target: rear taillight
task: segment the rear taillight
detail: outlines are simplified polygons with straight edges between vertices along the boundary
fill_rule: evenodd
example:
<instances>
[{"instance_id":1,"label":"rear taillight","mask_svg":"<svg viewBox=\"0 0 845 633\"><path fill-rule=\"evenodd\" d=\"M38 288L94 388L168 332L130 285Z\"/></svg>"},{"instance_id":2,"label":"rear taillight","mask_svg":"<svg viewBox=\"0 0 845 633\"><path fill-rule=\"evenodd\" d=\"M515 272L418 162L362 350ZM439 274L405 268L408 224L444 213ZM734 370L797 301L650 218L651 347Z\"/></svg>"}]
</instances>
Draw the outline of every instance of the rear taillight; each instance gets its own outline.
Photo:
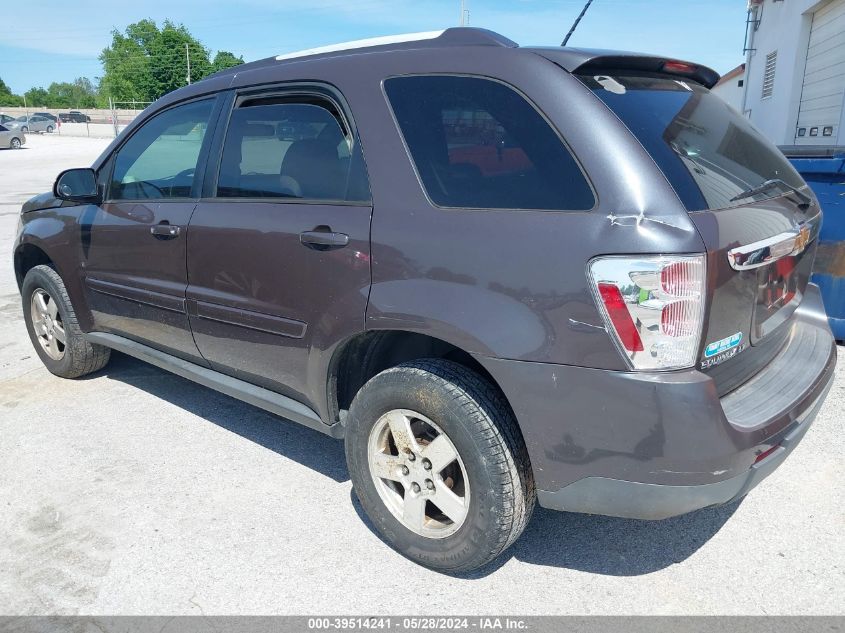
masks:
<instances>
[{"instance_id":1,"label":"rear taillight","mask_svg":"<svg viewBox=\"0 0 845 633\"><path fill-rule=\"evenodd\" d=\"M643 351L643 344L638 332L630 316L624 299L619 288L613 283L598 283L598 290L609 320L613 326L624 349L631 352Z\"/></svg>"},{"instance_id":2,"label":"rear taillight","mask_svg":"<svg viewBox=\"0 0 845 633\"><path fill-rule=\"evenodd\" d=\"M679 369L695 365L700 340L704 314L705 280L705 260L703 255L684 256L612 256L595 258L590 264L590 275L596 298L608 331L623 354L634 369Z\"/></svg>"}]
</instances>

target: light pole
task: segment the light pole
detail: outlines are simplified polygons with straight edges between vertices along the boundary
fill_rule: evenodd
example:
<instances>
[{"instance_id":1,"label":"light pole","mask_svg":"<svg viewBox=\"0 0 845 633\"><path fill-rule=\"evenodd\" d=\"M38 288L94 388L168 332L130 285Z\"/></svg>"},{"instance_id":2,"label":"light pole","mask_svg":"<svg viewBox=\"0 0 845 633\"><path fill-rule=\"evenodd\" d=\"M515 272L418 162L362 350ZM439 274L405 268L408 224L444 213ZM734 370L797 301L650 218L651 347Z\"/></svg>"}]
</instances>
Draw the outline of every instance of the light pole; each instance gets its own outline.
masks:
<instances>
[{"instance_id":1,"label":"light pole","mask_svg":"<svg viewBox=\"0 0 845 633\"><path fill-rule=\"evenodd\" d=\"M188 43L185 43L186 54L187 70L187 77L186 75L187 84L190 85L191 83L191 73L190 64L189 47Z\"/></svg>"}]
</instances>

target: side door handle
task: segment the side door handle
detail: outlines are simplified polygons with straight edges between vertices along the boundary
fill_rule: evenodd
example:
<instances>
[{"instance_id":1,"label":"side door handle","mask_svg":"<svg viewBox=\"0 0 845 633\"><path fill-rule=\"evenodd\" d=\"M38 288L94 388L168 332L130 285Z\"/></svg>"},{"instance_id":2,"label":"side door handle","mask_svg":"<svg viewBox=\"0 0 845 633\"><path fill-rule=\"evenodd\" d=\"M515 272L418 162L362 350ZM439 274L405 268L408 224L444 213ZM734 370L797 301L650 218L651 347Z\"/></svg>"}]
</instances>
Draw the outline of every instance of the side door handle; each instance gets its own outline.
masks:
<instances>
[{"instance_id":1,"label":"side door handle","mask_svg":"<svg viewBox=\"0 0 845 633\"><path fill-rule=\"evenodd\" d=\"M157 239L164 240L172 239L178 237L181 232L181 227L176 225L172 225L166 222L164 222L151 226L150 229L151 235Z\"/></svg>"},{"instance_id":2,"label":"side door handle","mask_svg":"<svg viewBox=\"0 0 845 633\"><path fill-rule=\"evenodd\" d=\"M347 246L349 242L349 235L330 231L323 231L315 230L313 231L307 231L300 233L300 242L305 246L314 250L321 251L335 250Z\"/></svg>"}]
</instances>

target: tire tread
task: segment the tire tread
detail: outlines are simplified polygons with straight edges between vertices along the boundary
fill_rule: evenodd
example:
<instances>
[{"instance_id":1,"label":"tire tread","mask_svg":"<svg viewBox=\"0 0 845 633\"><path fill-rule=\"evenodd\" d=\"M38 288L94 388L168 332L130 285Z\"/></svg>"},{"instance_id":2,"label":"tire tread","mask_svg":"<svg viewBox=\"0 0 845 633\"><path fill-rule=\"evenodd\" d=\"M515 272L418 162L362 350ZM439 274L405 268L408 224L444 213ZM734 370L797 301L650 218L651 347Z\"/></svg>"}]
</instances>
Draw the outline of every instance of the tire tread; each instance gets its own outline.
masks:
<instances>
[{"instance_id":1,"label":"tire tread","mask_svg":"<svg viewBox=\"0 0 845 633\"><path fill-rule=\"evenodd\" d=\"M80 327L68 293L61 277L53 266L47 265L40 265L32 268L27 274L42 274L49 279L59 296L54 298L62 307L62 321L64 325L66 336L65 355L69 355L70 363L59 372L51 371L64 378L78 378L102 369L109 361L111 349L100 345L93 344L86 340ZM28 310L25 304L24 311Z\"/></svg>"},{"instance_id":2,"label":"tire tread","mask_svg":"<svg viewBox=\"0 0 845 633\"><path fill-rule=\"evenodd\" d=\"M428 383L445 394L462 410L469 429L483 449L485 461L496 469L505 483L500 491L501 504L495 518L495 537L487 551L479 552L473 561L444 571L461 572L477 568L493 560L517 540L527 525L536 503L536 493L530 460L516 420L507 402L497 387L473 370L457 363L443 359L421 359L400 364L378 374L370 382L392 374L399 374L406 379ZM368 389L366 384L361 391Z\"/></svg>"}]
</instances>

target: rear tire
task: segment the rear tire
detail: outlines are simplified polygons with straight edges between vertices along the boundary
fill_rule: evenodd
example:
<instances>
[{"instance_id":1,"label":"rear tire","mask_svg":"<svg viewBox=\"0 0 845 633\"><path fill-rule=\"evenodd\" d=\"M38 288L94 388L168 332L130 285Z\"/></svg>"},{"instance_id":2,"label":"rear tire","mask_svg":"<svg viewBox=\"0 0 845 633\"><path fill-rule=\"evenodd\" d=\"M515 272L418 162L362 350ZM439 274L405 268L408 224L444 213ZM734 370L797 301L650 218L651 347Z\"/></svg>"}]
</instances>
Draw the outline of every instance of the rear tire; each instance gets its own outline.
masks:
<instances>
[{"instance_id":1,"label":"rear tire","mask_svg":"<svg viewBox=\"0 0 845 633\"><path fill-rule=\"evenodd\" d=\"M34 348L47 369L52 373L63 378L77 378L99 370L107 364L111 349L87 342L79 327L74 310L61 277L52 267L45 265L34 266L26 275L22 287L22 303L27 330Z\"/></svg>"},{"instance_id":2,"label":"rear tire","mask_svg":"<svg viewBox=\"0 0 845 633\"><path fill-rule=\"evenodd\" d=\"M517 539L527 525L535 503L535 490L529 458L515 418L498 389L468 368L440 358L408 362L378 374L363 386L350 405L345 438L347 463L354 488L363 507L375 526L394 549L414 562L439 571L453 573L473 570L495 559Z\"/></svg>"},{"instance_id":3,"label":"rear tire","mask_svg":"<svg viewBox=\"0 0 845 633\"><path fill-rule=\"evenodd\" d=\"M10 148L13 149L20 149L21 145L21 142L19 138L15 137L13 137L10 142Z\"/></svg>"},{"instance_id":4,"label":"rear tire","mask_svg":"<svg viewBox=\"0 0 845 633\"><path fill-rule=\"evenodd\" d=\"M46 132L49 134L53 133L54 129L53 126L49 126L49 124L46 129Z\"/></svg>"}]
</instances>

